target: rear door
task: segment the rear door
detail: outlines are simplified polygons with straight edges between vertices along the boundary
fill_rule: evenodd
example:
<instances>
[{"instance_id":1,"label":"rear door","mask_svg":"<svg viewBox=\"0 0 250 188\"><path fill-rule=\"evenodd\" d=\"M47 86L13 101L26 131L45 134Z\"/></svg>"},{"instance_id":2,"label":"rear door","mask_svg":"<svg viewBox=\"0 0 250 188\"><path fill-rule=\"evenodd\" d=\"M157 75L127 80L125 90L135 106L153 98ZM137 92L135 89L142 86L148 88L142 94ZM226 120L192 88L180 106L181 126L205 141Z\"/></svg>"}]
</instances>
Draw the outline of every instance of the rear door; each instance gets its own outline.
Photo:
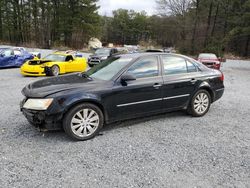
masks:
<instances>
[{"instance_id":1,"label":"rear door","mask_svg":"<svg viewBox=\"0 0 250 188\"><path fill-rule=\"evenodd\" d=\"M197 83L196 76L197 78L198 69L193 63L189 61L182 57L171 55L162 55L163 73L164 86L163 87L163 104L165 109L169 109L183 107L186 105L195 89Z\"/></svg>"},{"instance_id":2,"label":"rear door","mask_svg":"<svg viewBox=\"0 0 250 188\"><path fill-rule=\"evenodd\" d=\"M130 73L136 76L136 80L127 82L127 85L123 85L118 81L116 86L113 90L113 102L115 103L116 109L115 115L117 115L118 119L122 119L134 117L140 114L144 114L156 111L162 110L162 92L163 78L162 80L160 65L158 56L147 56L149 57L144 57L138 60L129 67L126 73Z\"/></svg>"}]
</instances>

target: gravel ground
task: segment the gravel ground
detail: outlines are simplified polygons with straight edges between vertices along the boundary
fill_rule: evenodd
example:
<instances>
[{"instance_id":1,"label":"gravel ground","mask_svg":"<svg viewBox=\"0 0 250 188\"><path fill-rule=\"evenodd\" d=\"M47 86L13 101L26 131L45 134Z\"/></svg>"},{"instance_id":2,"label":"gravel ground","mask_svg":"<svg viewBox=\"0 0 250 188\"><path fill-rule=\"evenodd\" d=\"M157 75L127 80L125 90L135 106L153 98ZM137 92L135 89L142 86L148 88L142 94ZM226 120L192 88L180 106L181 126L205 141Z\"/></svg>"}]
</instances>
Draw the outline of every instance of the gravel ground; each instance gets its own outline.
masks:
<instances>
[{"instance_id":1,"label":"gravel ground","mask_svg":"<svg viewBox=\"0 0 250 188\"><path fill-rule=\"evenodd\" d=\"M19 102L23 97L20 92L25 85L41 78L27 78L20 75L18 69L8 69L0 70L0 149L0 187L105 187L109 188L114 187L208 187L250 187L250 83L250 62L242 61L228 61L224 66L226 92L222 99L212 105L210 112L203 118L193 118L182 112L169 113L149 118L133 120L106 126L100 135L91 140L83 142L75 142L68 138L64 132L53 132L41 133L29 125L19 110Z\"/></svg>"}]
</instances>

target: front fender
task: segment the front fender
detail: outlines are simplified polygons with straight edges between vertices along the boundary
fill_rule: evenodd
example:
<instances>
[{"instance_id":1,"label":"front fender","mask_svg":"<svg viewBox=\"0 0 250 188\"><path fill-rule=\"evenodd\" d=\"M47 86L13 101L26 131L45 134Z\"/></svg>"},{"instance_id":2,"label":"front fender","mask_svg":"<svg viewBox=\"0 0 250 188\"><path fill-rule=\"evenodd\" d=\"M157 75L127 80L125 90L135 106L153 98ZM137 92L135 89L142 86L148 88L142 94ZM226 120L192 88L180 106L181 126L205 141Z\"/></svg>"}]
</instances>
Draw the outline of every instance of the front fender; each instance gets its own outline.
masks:
<instances>
[{"instance_id":1,"label":"front fender","mask_svg":"<svg viewBox=\"0 0 250 188\"><path fill-rule=\"evenodd\" d=\"M47 65L45 66L48 70L49 69L53 66L55 65L59 67L60 73L61 74L67 73L66 72L66 70L64 65L60 63L54 62L50 62L45 64Z\"/></svg>"},{"instance_id":2,"label":"front fender","mask_svg":"<svg viewBox=\"0 0 250 188\"><path fill-rule=\"evenodd\" d=\"M50 114L57 114L59 113L63 115L67 113L71 108L79 104L86 102L92 103L99 107L102 111L106 120L108 117L107 113L103 106L102 102L99 96L93 94L85 93L77 93L79 94L70 95L70 97L66 96L61 97L57 98L55 96L55 101L54 101L52 106L46 111ZM52 94L50 97L54 98ZM65 92L67 92L66 90Z\"/></svg>"}]
</instances>

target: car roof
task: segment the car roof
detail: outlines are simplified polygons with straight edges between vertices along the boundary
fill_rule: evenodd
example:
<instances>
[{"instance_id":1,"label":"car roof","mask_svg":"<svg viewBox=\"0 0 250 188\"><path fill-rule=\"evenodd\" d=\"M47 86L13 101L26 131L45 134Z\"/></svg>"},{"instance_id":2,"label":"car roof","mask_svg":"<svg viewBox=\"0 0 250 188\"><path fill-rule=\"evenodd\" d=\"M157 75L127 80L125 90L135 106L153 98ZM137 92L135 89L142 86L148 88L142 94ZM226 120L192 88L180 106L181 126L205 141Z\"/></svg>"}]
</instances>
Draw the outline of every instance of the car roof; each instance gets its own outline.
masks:
<instances>
[{"instance_id":1,"label":"car roof","mask_svg":"<svg viewBox=\"0 0 250 188\"><path fill-rule=\"evenodd\" d=\"M162 55L171 56L180 57L188 59L193 59L189 57L184 55L172 53L156 52L140 52L138 53L122 54L117 55L117 56L122 57L135 58L133 59L137 58L149 56L154 55Z\"/></svg>"},{"instance_id":2,"label":"car roof","mask_svg":"<svg viewBox=\"0 0 250 188\"><path fill-rule=\"evenodd\" d=\"M200 53L199 55L207 54L208 55L217 55L213 53Z\"/></svg>"},{"instance_id":3,"label":"car roof","mask_svg":"<svg viewBox=\"0 0 250 188\"><path fill-rule=\"evenodd\" d=\"M61 52L53 52L55 53L51 53L53 54L65 56L71 55L73 54L69 54Z\"/></svg>"}]
</instances>

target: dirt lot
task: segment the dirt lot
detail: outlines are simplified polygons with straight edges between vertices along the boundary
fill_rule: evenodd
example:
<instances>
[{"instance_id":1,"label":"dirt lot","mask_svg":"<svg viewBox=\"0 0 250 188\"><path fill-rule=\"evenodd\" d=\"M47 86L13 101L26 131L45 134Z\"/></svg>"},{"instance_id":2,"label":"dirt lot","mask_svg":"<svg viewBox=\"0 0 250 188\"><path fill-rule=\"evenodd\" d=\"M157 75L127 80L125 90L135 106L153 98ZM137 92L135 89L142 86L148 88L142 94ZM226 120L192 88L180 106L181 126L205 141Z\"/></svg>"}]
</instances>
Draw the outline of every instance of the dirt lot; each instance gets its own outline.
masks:
<instances>
[{"instance_id":1,"label":"dirt lot","mask_svg":"<svg viewBox=\"0 0 250 188\"><path fill-rule=\"evenodd\" d=\"M242 61L228 61L223 67L226 90L222 99L211 106L211 111L203 118L193 118L182 112L175 112L138 120L127 121L122 123L106 126L99 136L86 142L74 142L67 137L64 132L55 132L41 133L29 125L19 110L19 102L23 97L20 91L27 84L40 78L25 78L20 75L18 69L8 69L0 70L0 159L0 187L112 187L246 187L250 187L250 62Z\"/></svg>"}]
</instances>

